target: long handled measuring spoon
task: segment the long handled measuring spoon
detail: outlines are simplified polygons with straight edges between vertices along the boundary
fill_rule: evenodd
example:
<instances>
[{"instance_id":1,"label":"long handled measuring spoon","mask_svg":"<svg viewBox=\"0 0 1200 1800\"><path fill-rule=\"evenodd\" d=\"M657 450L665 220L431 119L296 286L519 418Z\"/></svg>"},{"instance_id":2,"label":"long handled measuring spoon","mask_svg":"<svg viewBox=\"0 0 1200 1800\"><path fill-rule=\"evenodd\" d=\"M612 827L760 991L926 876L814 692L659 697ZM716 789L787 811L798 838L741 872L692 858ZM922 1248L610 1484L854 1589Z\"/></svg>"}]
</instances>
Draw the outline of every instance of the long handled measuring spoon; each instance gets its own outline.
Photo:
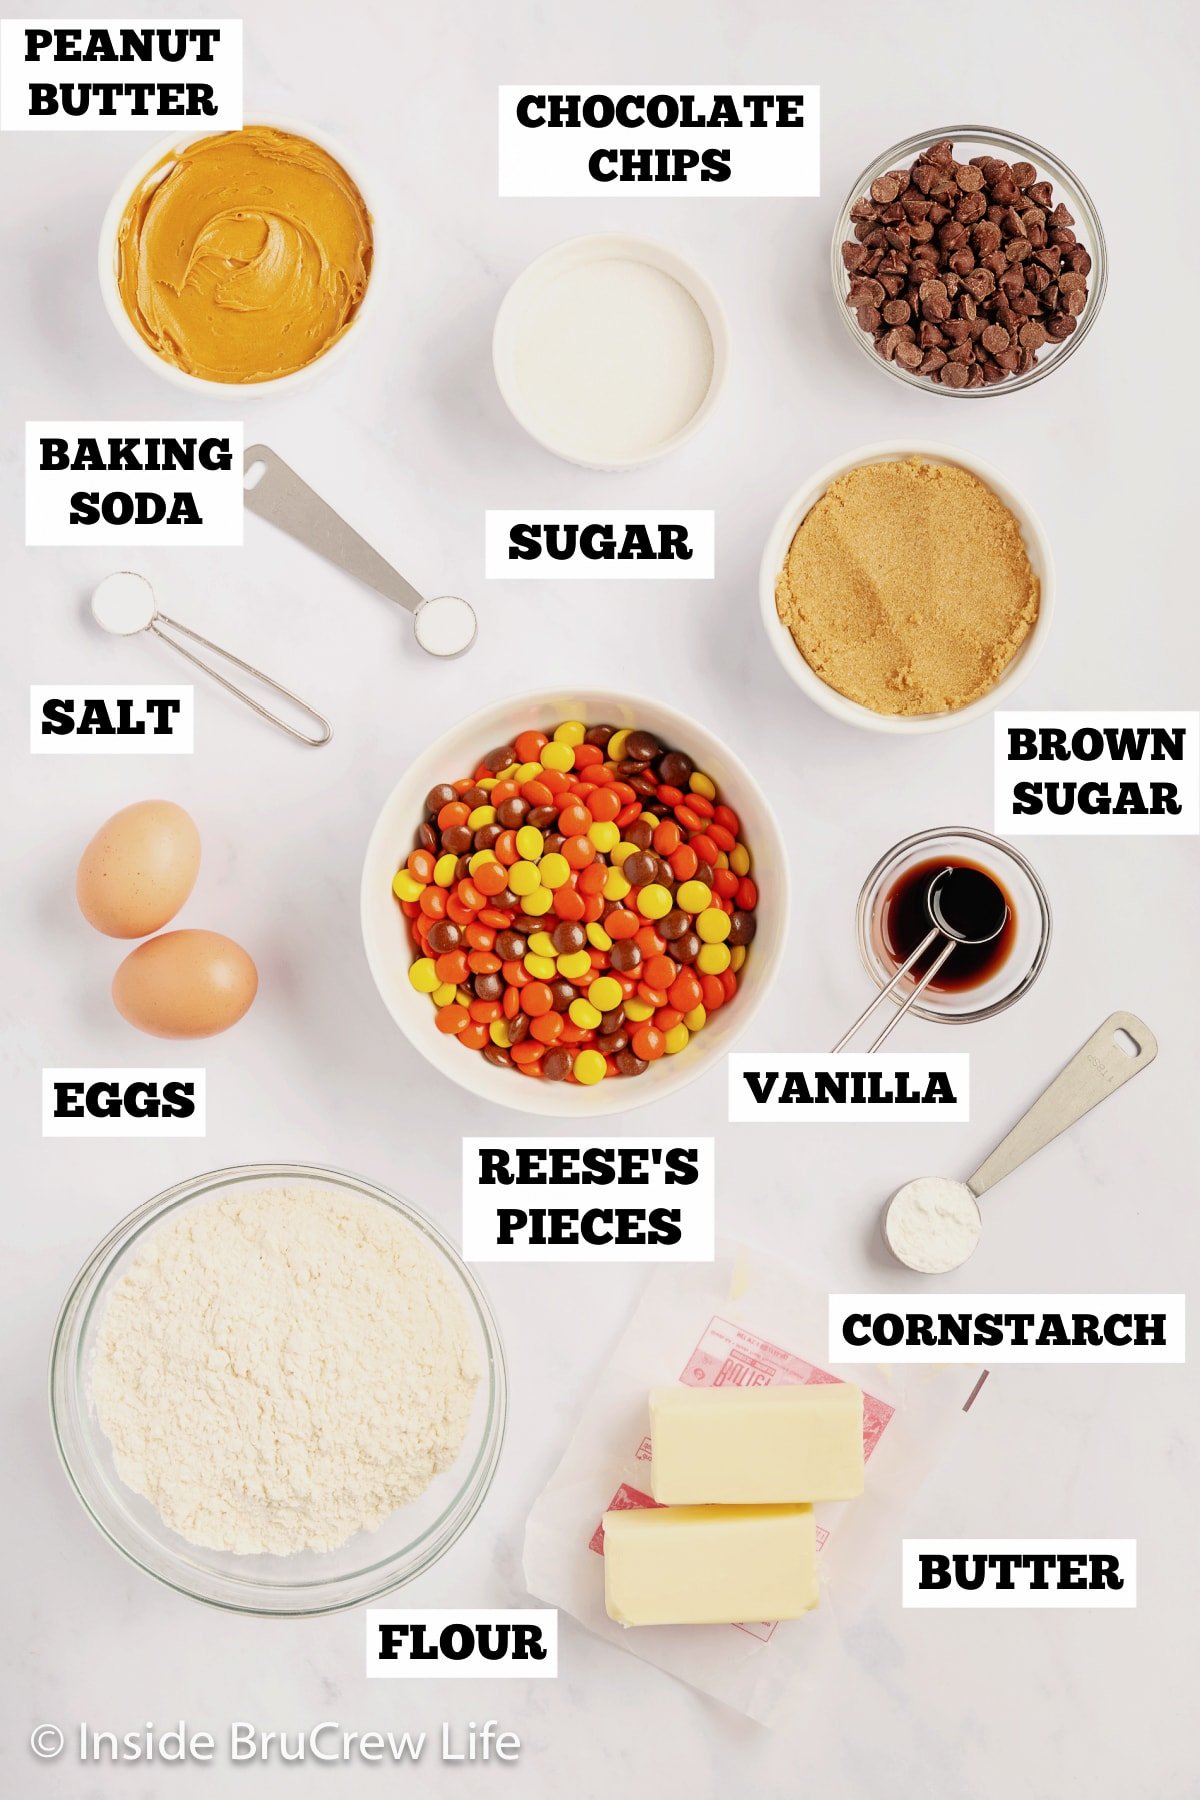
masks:
<instances>
[{"instance_id":1,"label":"long handled measuring spoon","mask_svg":"<svg viewBox=\"0 0 1200 1800\"><path fill-rule=\"evenodd\" d=\"M966 1182L942 1177L922 1177L903 1185L884 1208L882 1227L885 1241L898 1260L920 1273L944 1273L963 1264L976 1247L983 1226L978 1199L1151 1063L1157 1055L1157 1041L1147 1025L1129 1012L1116 1012L1105 1021Z\"/></svg>"},{"instance_id":2,"label":"long handled measuring spoon","mask_svg":"<svg viewBox=\"0 0 1200 1800\"><path fill-rule=\"evenodd\" d=\"M477 627L475 612L466 600L456 595L423 596L270 448L256 443L244 452L244 506L338 567L412 613L416 642L431 655L448 659L463 654L474 643Z\"/></svg>"},{"instance_id":3,"label":"long handled measuring spoon","mask_svg":"<svg viewBox=\"0 0 1200 1800\"><path fill-rule=\"evenodd\" d=\"M91 603L92 616L103 629L115 635L130 636L149 630L178 654L195 665L267 721L308 747L320 747L332 738L332 728L326 719L294 694L259 669L159 611L152 586L145 576L122 570L103 579L92 592ZM229 679L207 661L184 646L175 633L209 650L283 698L319 727L319 735L311 736L266 708L247 691Z\"/></svg>"},{"instance_id":4,"label":"long handled measuring spoon","mask_svg":"<svg viewBox=\"0 0 1200 1800\"><path fill-rule=\"evenodd\" d=\"M869 1047L869 1052L877 1051L942 968L958 944L976 946L992 942L1004 930L1010 911L999 886L980 870L962 866L948 865L931 878L924 899L932 928L833 1048L834 1053L841 1051L875 1010L894 994L917 962L941 938L946 938L928 968Z\"/></svg>"}]
</instances>

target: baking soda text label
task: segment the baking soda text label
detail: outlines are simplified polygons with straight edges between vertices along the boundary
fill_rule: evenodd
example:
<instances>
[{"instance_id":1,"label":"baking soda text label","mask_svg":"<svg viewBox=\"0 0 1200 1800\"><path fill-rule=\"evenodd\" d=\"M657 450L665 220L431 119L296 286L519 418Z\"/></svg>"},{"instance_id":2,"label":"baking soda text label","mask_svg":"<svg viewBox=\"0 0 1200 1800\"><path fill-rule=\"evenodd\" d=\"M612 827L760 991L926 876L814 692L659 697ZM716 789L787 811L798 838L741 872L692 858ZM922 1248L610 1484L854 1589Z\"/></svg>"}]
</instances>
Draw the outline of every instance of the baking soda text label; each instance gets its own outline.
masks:
<instances>
[{"instance_id":1,"label":"baking soda text label","mask_svg":"<svg viewBox=\"0 0 1200 1800\"><path fill-rule=\"evenodd\" d=\"M1183 1294L1088 1294L1060 1295L958 1294L930 1299L909 1294L831 1294L829 1298L829 1354L831 1361L879 1363L1176 1364L1185 1361L1185 1298Z\"/></svg>"},{"instance_id":2,"label":"baking soda text label","mask_svg":"<svg viewBox=\"0 0 1200 1800\"><path fill-rule=\"evenodd\" d=\"M819 88L810 87L667 88L644 83L631 86L499 87L499 192L502 197L654 196L661 193L750 197L811 197L819 195Z\"/></svg>"},{"instance_id":3,"label":"baking soda text label","mask_svg":"<svg viewBox=\"0 0 1200 1800\"><path fill-rule=\"evenodd\" d=\"M1086 835L1109 836L1192 835L1200 831L1200 712L1002 712L995 715L994 762L995 830L1006 835Z\"/></svg>"},{"instance_id":4,"label":"baking soda text label","mask_svg":"<svg viewBox=\"0 0 1200 1800\"><path fill-rule=\"evenodd\" d=\"M35 421L26 424L26 546L240 546L243 541L243 424L194 423Z\"/></svg>"},{"instance_id":5,"label":"baking soda text label","mask_svg":"<svg viewBox=\"0 0 1200 1800\"><path fill-rule=\"evenodd\" d=\"M173 686L128 685L120 686L30 685L30 749L32 754L191 754L194 747L194 690L191 685Z\"/></svg>"},{"instance_id":6,"label":"baking soda text label","mask_svg":"<svg viewBox=\"0 0 1200 1800\"><path fill-rule=\"evenodd\" d=\"M205 1073L203 1069L145 1069L49 1068L42 1071L42 1137L105 1138L156 1137L204 1137L206 1116Z\"/></svg>"},{"instance_id":7,"label":"baking soda text label","mask_svg":"<svg viewBox=\"0 0 1200 1800\"><path fill-rule=\"evenodd\" d=\"M902 1603L905 1608L944 1609L985 1608L994 1609L1136 1607L1136 1539L905 1539L902 1543Z\"/></svg>"},{"instance_id":8,"label":"baking soda text label","mask_svg":"<svg viewBox=\"0 0 1200 1800\"><path fill-rule=\"evenodd\" d=\"M596 512L549 509L487 511L485 522L485 575L494 580L698 580L714 578L714 512L701 510Z\"/></svg>"},{"instance_id":9,"label":"baking soda text label","mask_svg":"<svg viewBox=\"0 0 1200 1800\"><path fill-rule=\"evenodd\" d=\"M584 1140L534 1137L507 1139L463 1138L463 1256L468 1262L711 1261L714 1255L715 1191L714 1139L633 1138Z\"/></svg>"},{"instance_id":10,"label":"baking soda text label","mask_svg":"<svg viewBox=\"0 0 1200 1800\"><path fill-rule=\"evenodd\" d=\"M729 1117L732 1122L799 1123L866 1122L963 1122L969 1119L969 1055L960 1053L937 1056L902 1054L817 1053L736 1054L729 1057Z\"/></svg>"},{"instance_id":11,"label":"baking soda text label","mask_svg":"<svg viewBox=\"0 0 1200 1800\"><path fill-rule=\"evenodd\" d=\"M554 1679L558 1672L558 1615L556 1609L430 1609L368 1609L366 1628L366 1673L368 1677L415 1678L489 1678Z\"/></svg>"},{"instance_id":12,"label":"baking soda text label","mask_svg":"<svg viewBox=\"0 0 1200 1800\"><path fill-rule=\"evenodd\" d=\"M84 19L11 19L0 21L0 129L14 131L162 130L176 126L193 130L236 130L242 127L242 20L129 21Z\"/></svg>"}]
</instances>

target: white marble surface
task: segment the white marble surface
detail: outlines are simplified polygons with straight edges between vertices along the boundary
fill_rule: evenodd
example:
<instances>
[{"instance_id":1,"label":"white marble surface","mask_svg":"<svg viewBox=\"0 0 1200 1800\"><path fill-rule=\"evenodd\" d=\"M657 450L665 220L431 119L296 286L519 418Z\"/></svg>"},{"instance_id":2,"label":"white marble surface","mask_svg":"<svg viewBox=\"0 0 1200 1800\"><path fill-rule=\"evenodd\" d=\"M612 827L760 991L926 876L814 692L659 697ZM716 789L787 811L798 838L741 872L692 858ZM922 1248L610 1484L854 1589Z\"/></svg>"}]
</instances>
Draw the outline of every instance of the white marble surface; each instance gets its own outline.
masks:
<instances>
[{"instance_id":1,"label":"white marble surface","mask_svg":"<svg viewBox=\"0 0 1200 1800\"><path fill-rule=\"evenodd\" d=\"M338 133L376 167L372 202L393 238L392 294L370 340L309 394L246 405L244 417L416 580L478 601L481 643L463 664L424 663L392 610L251 519L243 550L140 554L168 609L264 663L330 712L338 735L320 755L299 751L209 688L199 688L196 756L172 763L27 757L28 683L170 679L165 651L99 638L82 609L90 584L125 557L21 547L21 424L26 417L187 417L186 401L119 346L95 290L95 233L113 185L146 140L122 135L5 138L5 739L8 774L3 1462L6 1532L0 1788L23 1798L241 1792L265 1796L382 1791L394 1777L349 1766L152 1772L35 1764L26 1742L36 1723L296 1727L335 1717L351 1729L497 1717L525 1741L519 1769L420 1767L414 1792L910 1795L1175 1800L1196 1792L1188 1670L1195 1660L1195 1388L1186 1369L1005 1371L895 1534L1137 1536L1141 1601L1135 1613L902 1614L897 1554L863 1607L839 1615L838 1651L791 1729L755 1728L565 1622L556 1684L367 1684L359 1614L285 1626L211 1613L154 1585L101 1542L61 1478L47 1428L43 1375L55 1309L79 1262L119 1215L188 1172L250 1158L322 1158L401 1189L456 1231L460 1132L512 1128L512 1115L468 1107L400 1040L372 989L356 932L358 867L370 821L405 762L446 723L510 690L582 679L651 688L723 733L769 787L794 845L795 904L787 966L752 1035L762 1048L829 1043L865 997L850 925L860 879L888 842L923 825L990 821L990 725L901 744L841 728L801 700L774 662L756 620L756 559L777 506L811 468L855 444L910 434L976 450L1004 469L1041 510L1059 563L1059 616L1022 702L1042 706L1195 704L1193 384L1183 320L1155 295L1148 249L1169 244L1187 293L1195 252L1177 217L1194 75L1195 30L1181 5L834 7L756 0L731 8L615 3L601 9L263 0L246 9L247 107L295 114ZM870 1247L880 1197L922 1166L965 1171L1111 1008L1138 1010L1160 1035L1159 1065L989 1201L985 1250L957 1285L1044 1291L1179 1288L1195 1274L1195 842L1057 840L1029 844L1056 908L1056 940L1042 980L1021 1007L972 1033L974 1121L949 1128L810 1129L788 1140L718 1123L720 1227L804 1264L814 1282L849 1289L892 1281ZM885 381L851 350L828 293L828 238L837 201L869 155L922 125L984 116L1050 144L1079 170L1099 203L1114 255L1113 283L1094 336L1061 374L1022 395L958 407ZM718 417L670 463L634 476L594 477L545 456L512 425L492 382L488 336L504 286L532 255L573 232L624 228L657 235L694 259L721 288L734 331L733 377ZM81 843L117 804L160 791L187 805L204 835L205 869L181 923L229 929L259 957L262 995L245 1024L207 1049L211 1120L204 1144L41 1141L37 1075L43 1064L137 1062L145 1053L106 999L116 948L85 929L73 908L72 873ZM825 198L803 202L497 201L495 84L504 80L820 81L823 87ZM514 1399L507 1450L486 1510L455 1552L408 1593L413 1601L520 1603L522 1523L643 1280L635 1268L497 1269L485 1277L506 1335ZM482 510L534 503L716 507L719 578L705 585L484 585ZM710 1129L725 1107L716 1070L639 1123L667 1132ZM162 0L157 17L231 10ZM936 1027L913 1025L908 1043L937 1044Z\"/></svg>"}]
</instances>

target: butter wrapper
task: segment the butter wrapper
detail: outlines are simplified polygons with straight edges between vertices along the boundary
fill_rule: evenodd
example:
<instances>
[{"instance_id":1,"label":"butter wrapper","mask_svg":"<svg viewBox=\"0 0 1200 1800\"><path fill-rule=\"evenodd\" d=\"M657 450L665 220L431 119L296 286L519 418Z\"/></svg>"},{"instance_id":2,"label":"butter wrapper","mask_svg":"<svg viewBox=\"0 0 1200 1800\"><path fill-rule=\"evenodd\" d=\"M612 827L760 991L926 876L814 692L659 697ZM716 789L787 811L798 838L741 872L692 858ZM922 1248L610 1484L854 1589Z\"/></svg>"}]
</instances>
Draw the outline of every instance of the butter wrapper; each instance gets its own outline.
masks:
<instances>
[{"instance_id":1,"label":"butter wrapper","mask_svg":"<svg viewBox=\"0 0 1200 1800\"><path fill-rule=\"evenodd\" d=\"M881 1562L893 1551L895 1580L906 1507L954 1432L962 1427L978 1370L961 1365L826 1365L828 1293L813 1291L774 1257L723 1244L713 1264L666 1266L654 1274L582 1413L560 1463L531 1510L524 1539L524 1573L531 1594L570 1613L590 1630L762 1724L776 1723L812 1695L819 1673L837 1661L839 1616L881 1579ZM815 1507L822 1595L819 1608L800 1619L721 1625L622 1628L604 1610L602 1515L608 1511L655 1505L650 1493L649 1389L674 1382L695 1386L833 1382L845 1379L864 1389L865 1491L860 1499Z\"/></svg>"}]
</instances>

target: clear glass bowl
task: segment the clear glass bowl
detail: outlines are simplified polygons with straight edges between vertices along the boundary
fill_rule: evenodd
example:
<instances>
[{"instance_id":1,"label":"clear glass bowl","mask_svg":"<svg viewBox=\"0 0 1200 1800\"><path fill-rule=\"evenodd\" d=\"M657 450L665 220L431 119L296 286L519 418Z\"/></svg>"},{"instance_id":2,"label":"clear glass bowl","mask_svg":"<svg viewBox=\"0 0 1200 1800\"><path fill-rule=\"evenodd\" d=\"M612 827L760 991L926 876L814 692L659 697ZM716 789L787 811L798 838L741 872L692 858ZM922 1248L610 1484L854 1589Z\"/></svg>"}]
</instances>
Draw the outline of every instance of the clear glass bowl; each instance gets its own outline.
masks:
<instances>
[{"instance_id":1,"label":"clear glass bowl","mask_svg":"<svg viewBox=\"0 0 1200 1800\"><path fill-rule=\"evenodd\" d=\"M872 869L859 893L856 927L862 963L880 988L888 986L899 966L886 949L882 929L883 905L896 880L911 866L942 856L964 859L994 873L1011 900L1016 922L1015 938L1003 962L985 982L959 991L927 989L909 1011L922 1019L960 1024L980 1022L1009 1008L1032 986L1043 966L1052 935L1052 915L1046 892L1033 866L1012 845L979 829L947 826L918 833L893 846ZM893 995L896 1006L901 1005L916 983L910 974Z\"/></svg>"},{"instance_id":2,"label":"clear glass bowl","mask_svg":"<svg viewBox=\"0 0 1200 1800\"><path fill-rule=\"evenodd\" d=\"M1107 287L1107 255L1103 230L1093 201L1071 169L1044 147L1006 131L981 125L943 126L916 134L887 149L858 176L839 214L831 246L831 268L836 306L850 335L873 366L919 390L955 399L1000 395L1028 387L1061 366L1080 347L1098 315ZM942 139L951 139L959 162L987 153L1009 162L1024 160L1035 165L1039 178L1051 180L1055 205L1062 200L1074 216L1076 237L1092 256L1086 304L1073 333L1057 346L1044 346L1033 368L993 385L955 389L910 372L876 354L873 339L859 327L854 312L845 304L850 278L841 260L841 244L853 235L850 210L875 179L895 168L910 167L920 152Z\"/></svg>"},{"instance_id":3,"label":"clear glass bowl","mask_svg":"<svg viewBox=\"0 0 1200 1800\"><path fill-rule=\"evenodd\" d=\"M137 1566L176 1590L205 1603L248 1614L296 1617L322 1614L371 1601L407 1583L436 1563L463 1533L481 1507L496 1470L505 1429L507 1386L502 1346L491 1308L469 1269L434 1225L407 1202L351 1175L325 1168L271 1163L230 1168L193 1178L148 1201L115 1227L88 1258L64 1302L54 1336L50 1370L50 1410L57 1448L75 1492L102 1533ZM125 1486L116 1473L111 1446L96 1418L90 1395L90 1374L99 1324L109 1294L145 1241L167 1219L239 1187L259 1187L277 1182L302 1182L339 1190L392 1208L420 1232L441 1260L469 1321L481 1375L464 1444L458 1458L415 1502L396 1511L374 1532L360 1532L338 1550L285 1556L231 1554L193 1545L164 1523L151 1503Z\"/></svg>"}]
</instances>

